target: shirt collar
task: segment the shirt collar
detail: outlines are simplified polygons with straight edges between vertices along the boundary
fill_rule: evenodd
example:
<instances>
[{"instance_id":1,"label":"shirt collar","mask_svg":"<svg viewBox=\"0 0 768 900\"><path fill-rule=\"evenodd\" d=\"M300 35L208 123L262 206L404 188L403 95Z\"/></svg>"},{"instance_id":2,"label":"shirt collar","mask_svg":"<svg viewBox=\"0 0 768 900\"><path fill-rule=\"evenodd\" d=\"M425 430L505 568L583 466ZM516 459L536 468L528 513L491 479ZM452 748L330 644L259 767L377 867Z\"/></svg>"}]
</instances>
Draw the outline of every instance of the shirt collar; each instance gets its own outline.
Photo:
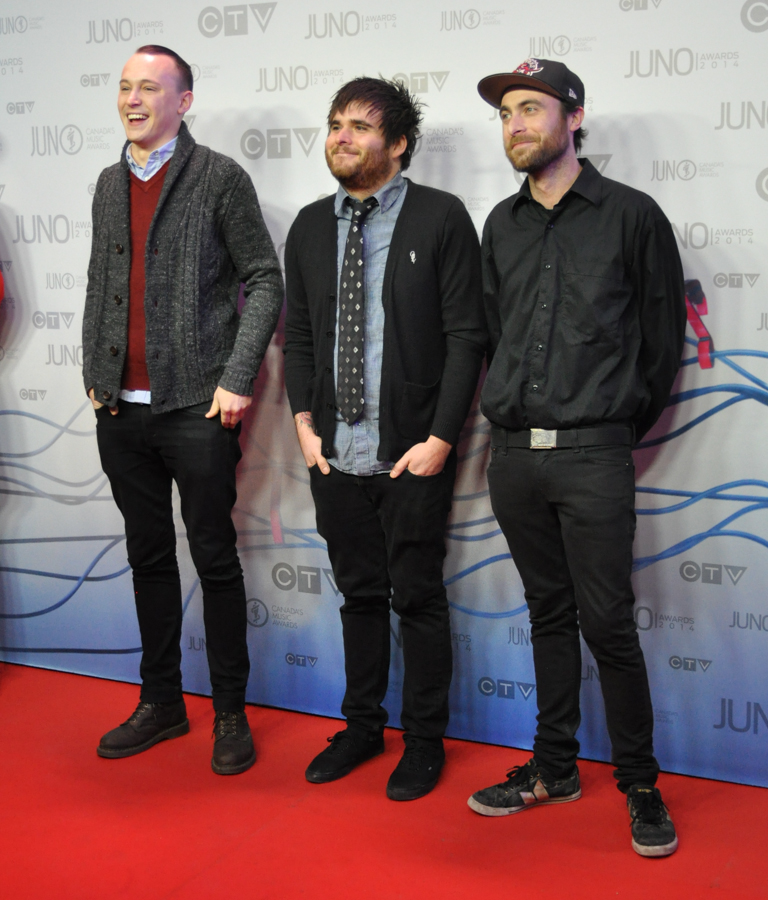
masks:
<instances>
[{"instance_id":1,"label":"shirt collar","mask_svg":"<svg viewBox=\"0 0 768 900\"><path fill-rule=\"evenodd\" d=\"M582 170L569 190L560 202L572 192L579 194L595 206L599 206L602 198L602 176L587 157L579 159ZM514 209L522 200L533 200L530 190L529 182L527 177L520 190L511 203Z\"/></svg>"},{"instance_id":2,"label":"shirt collar","mask_svg":"<svg viewBox=\"0 0 768 900\"><path fill-rule=\"evenodd\" d=\"M130 169L140 180L145 181L149 180L172 156L175 150L178 138L178 134L164 145L156 149L151 152L147 161L146 166L142 167L136 162L131 153L131 143L127 143L125 154L127 163Z\"/></svg>"},{"instance_id":3,"label":"shirt collar","mask_svg":"<svg viewBox=\"0 0 768 900\"><path fill-rule=\"evenodd\" d=\"M395 176L373 195L377 199L381 212L386 212L397 200L407 183L399 169ZM343 218L349 209L349 205L344 205L347 199L355 199L340 185L336 194L334 207L337 218Z\"/></svg>"}]
</instances>

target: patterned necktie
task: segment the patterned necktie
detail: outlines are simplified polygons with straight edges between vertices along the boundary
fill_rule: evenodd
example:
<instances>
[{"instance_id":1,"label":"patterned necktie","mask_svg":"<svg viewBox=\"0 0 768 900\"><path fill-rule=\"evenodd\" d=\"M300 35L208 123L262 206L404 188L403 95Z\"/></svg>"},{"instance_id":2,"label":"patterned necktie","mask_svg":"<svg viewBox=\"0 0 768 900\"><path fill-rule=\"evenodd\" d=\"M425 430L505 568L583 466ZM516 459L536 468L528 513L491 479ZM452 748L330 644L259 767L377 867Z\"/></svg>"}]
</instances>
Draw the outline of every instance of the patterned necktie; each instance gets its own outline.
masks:
<instances>
[{"instance_id":1,"label":"patterned necktie","mask_svg":"<svg viewBox=\"0 0 768 900\"><path fill-rule=\"evenodd\" d=\"M352 210L352 219L347 238L341 277L341 286L339 304L339 337L337 391L337 405L345 422L349 425L355 424L363 412L363 382L365 303L363 247L363 222L372 209L379 204L375 197L362 201L349 199Z\"/></svg>"}]
</instances>

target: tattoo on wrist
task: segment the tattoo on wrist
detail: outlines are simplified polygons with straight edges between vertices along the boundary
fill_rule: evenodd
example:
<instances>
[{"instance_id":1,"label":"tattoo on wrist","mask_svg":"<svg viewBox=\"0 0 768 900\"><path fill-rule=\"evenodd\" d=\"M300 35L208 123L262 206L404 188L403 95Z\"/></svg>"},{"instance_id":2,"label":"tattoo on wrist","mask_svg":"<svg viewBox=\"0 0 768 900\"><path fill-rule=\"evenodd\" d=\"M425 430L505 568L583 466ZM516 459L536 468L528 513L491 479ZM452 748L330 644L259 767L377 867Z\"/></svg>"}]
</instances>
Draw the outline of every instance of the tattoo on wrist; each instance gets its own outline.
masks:
<instances>
[{"instance_id":1,"label":"tattoo on wrist","mask_svg":"<svg viewBox=\"0 0 768 900\"><path fill-rule=\"evenodd\" d=\"M301 412L296 415L295 419L297 426L303 426L309 428L315 434L314 424L311 412Z\"/></svg>"}]
</instances>

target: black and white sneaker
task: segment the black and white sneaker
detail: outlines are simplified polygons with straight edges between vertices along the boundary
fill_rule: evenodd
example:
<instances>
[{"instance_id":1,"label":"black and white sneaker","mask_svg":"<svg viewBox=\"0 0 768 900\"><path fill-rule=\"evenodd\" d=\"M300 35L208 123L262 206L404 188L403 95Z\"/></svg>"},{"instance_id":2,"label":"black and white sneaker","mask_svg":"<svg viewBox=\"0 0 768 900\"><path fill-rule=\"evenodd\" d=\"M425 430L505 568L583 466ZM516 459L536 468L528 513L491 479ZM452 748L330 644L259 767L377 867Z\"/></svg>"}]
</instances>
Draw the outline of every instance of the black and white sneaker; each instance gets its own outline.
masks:
<instances>
[{"instance_id":1,"label":"black and white sneaker","mask_svg":"<svg viewBox=\"0 0 768 900\"><path fill-rule=\"evenodd\" d=\"M486 816L500 816L513 814L537 805L572 802L580 798L581 794L578 769L574 766L573 772L566 779L555 779L538 766L532 757L524 766L517 766L507 773L507 781L476 792L468 799L468 804L473 811Z\"/></svg>"},{"instance_id":2,"label":"black and white sneaker","mask_svg":"<svg viewBox=\"0 0 768 900\"><path fill-rule=\"evenodd\" d=\"M657 788L643 785L632 785L627 792L627 804L631 820L632 847L635 852L644 857L664 857L673 854L678 846L678 840L673 822Z\"/></svg>"}]
</instances>

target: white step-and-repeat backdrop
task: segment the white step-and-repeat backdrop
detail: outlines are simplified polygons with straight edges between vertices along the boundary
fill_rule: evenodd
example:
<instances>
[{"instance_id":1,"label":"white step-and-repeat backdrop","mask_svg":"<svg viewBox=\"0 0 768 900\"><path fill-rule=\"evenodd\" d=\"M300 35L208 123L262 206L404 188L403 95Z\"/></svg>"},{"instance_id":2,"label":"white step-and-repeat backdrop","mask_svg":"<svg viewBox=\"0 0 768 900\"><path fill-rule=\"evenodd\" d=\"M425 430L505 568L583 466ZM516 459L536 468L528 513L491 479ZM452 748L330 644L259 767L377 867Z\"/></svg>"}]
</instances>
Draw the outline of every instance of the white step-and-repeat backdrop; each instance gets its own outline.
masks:
<instances>
[{"instance_id":1,"label":"white step-and-repeat backdrop","mask_svg":"<svg viewBox=\"0 0 768 900\"><path fill-rule=\"evenodd\" d=\"M499 122L475 91L481 76L513 68L528 56L560 59L581 75L587 87L587 154L604 174L652 194L674 224L689 285L689 324L684 366L663 419L637 454L636 618L648 661L656 714L656 748L663 769L768 786L768 603L764 587L768 561L768 312L766 242L768 231L768 0L611 0L479 1L458 7L441 0L323 0L209 5L191 2L2 0L0 19L0 256L7 294L0 308L0 659L130 681L138 679L139 641L121 523L98 461L92 411L81 386L81 323L91 234L90 201L99 170L118 160L124 138L115 107L121 65L139 44L154 42L171 46L194 66L196 98L188 120L194 138L236 158L252 176L280 256L289 227L299 207L336 189L323 160L328 98L345 81L362 73L403 79L427 104L423 137L410 173L415 180L459 194L480 231L490 209L520 183L503 155ZM307 478L284 393L280 327L255 386L257 399L244 432L236 521L246 575L252 672L249 701L337 716L344 684L338 594L314 520ZM474 408L460 444L462 464L450 523L445 573L451 602L455 658L450 735L529 748L535 725L535 690L528 622L521 584L491 512L484 475L488 457L488 424ZM188 690L209 693L199 587L183 539L180 548L185 589L184 684ZM609 758L596 663L584 647L582 753L597 760ZM392 620L393 663L387 704L397 725L402 673L397 620Z\"/></svg>"}]
</instances>

